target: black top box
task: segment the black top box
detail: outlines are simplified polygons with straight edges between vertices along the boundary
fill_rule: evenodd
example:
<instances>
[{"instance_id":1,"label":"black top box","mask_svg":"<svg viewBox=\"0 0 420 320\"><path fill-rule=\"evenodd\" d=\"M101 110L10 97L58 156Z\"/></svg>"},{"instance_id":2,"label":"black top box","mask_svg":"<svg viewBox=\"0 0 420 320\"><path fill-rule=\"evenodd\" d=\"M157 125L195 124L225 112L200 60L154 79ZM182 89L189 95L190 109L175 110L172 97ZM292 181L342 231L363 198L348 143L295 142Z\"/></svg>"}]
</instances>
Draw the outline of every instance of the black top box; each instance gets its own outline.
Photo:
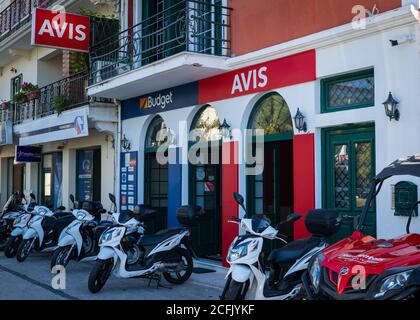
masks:
<instances>
[{"instance_id":1,"label":"black top box","mask_svg":"<svg viewBox=\"0 0 420 320\"><path fill-rule=\"evenodd\" d=\"M194 226L198 224L201 220L204 215L204 210L199 206L183 206L179 208L178 207L176 214L179 223L186 226Z\"/></svg>"},{"instance_id":2,"label":"black top box","mask_svg":"<svg viewBox=\"0 0 420 320\"><path fill-rule=\"evenodd\" d=\"M341 224L340 221L340 214L338 211L330 209L316 209L318 210L313 210L308 213L305 218L305 225L308 230L312 235L317 236L328 237L336 233L339 229Z\"/></svg>"}]
</instances>

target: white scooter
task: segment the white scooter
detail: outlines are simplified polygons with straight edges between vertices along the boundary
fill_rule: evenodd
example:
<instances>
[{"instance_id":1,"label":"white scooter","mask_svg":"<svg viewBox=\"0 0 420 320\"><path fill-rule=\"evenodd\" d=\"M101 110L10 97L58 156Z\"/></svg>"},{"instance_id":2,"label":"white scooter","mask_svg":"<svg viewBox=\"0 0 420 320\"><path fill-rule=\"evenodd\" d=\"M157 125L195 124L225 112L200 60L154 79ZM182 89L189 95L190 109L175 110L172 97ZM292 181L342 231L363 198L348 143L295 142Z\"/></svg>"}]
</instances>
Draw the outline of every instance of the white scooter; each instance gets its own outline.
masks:
<instances>
[{"instance_id":1,"label":"white scooter","mask_svg":"<svg viewBox=\"0 0 420 320\"><path fill-rule=\"evenodd\" d=\"M119 214L114 214L115 219L119 224L103 233L100 240L100 249L97 262L90 274L88 285L89 289L92 293L98 293L103 287L113 270L115 276L121 278L144 278L157 281L158 285L162 274L167 281L174 284L181 284L188 280L192 273L193 267L192 256L196 256L191 249L190 228L184 227L164 230L150 236L141 236L144 230L143 225L144 221L156 214L155 210L137 206L131 214L129 219L123 222ZM204 212L200 207L191 207L187 206L177 209L177 218L181 224L189 225L189 221L196 221L198 216L202 216ZM134 249L142 251L137 263L129 264L127 252ZM141 235L138 241L132 237L127 237L128 232L134 229L139 229L137 234Z\"/></svg>"},{"instance_id":2,"label":"white scooter","mask_svg":"<svg viewBox=\"0 0 420 320\"><path fill-rule=\"evenodd\" d=\"M55 265L60 265L66 267L71 259L82 262L95 261L99 252L98 240L104 231L114 224L110 221L102 221L99 216L108 212L102 208L96 212L97 218L84 209L74 209L72 212L76 219L72 222L61 232L58 243L58 246L55 250L51 262L51 270ZM73 207L76 208L75 200L73 194L69 197L73 203Z\"/></svg>"},{"instance_id":3,"label":"white scooter","mask_svg":"<svg viewBox=\"0 0 420 320\"><path fill-rule=\"evenodd\" d=\"M338 231L340 224L340 217L338 212L331 210L315 210L308 213L305 220L306 227L313 235L312 237L287 243L284 236L280 235L278 230L270 225L270 220L264 215L256 215L249 220L243 197L235 192L234 197L236 202L242 207L246 214L243 220L238 219L229 222L238 224L248 234L237 237L233 242L228 252L227 261L231 266L226 277L227 281L220 300L289 300L298 298L302 289L301 278L312 257L327 247L326 238ZM268 259L270 266L270 277L266 276L262 252L264 239L273 240L279 240L287 244L279 249L273 250ZM301 215L291 214L287 219L279 224L293 223L300 219Z\"/></svg>"},{"instance_id":4,"label":"white scooter","mask_svg":"<svg viewBox=\"0 0 420 320\"><path fill-rule=\"evenodd\" d=\"M20 212L13 222L13 229L9 237L6 242L4 249L4 253L7 258L13 258L16 254L19 246L22 240L24 235L28 229L28 224L32 217L36 212L38 206L32 207L30 203L22 206L23 212Z\"/></svg>"},{"instance_id":5,"label":"white scooter","mask_svg":"<svg viewBox=\"0 0 420 320\"><path fill-rule=\"evenodd\" d=\"M9 199L0 214L0 250L5 250L5 256L9 258L14 257L18 245L19 245L21 238L17 240L17 239L12 236L12 232L15 227L18 223L16 220L23 215L33 212L35 206L37 206L36 201L35 195L31 193L30 195L30 199L29 203L17 205L22 201L18 193L14 193ZM18 205L19 209L13 211L13 207L15 210Z\"/></svg>"},{"instance_id":6,"label":"white scooter","mask_svg":"<svg viewBox=\"0 0 420 320\"><path fill-rule=\"evenodd\" d=\"M28 223L28 228L24 234L23 239L17 250L16 256L17 262L24 262L34 248L40 252L47 252L54 251L57 246L58 238L59 235L64 228L74 220L74 216L70 213L65 213L61 211L63 207L56 209L60 211L53 212L49 208L42 206L37 206L34 210L34 215Z\"/></svg>"}]
</instances>

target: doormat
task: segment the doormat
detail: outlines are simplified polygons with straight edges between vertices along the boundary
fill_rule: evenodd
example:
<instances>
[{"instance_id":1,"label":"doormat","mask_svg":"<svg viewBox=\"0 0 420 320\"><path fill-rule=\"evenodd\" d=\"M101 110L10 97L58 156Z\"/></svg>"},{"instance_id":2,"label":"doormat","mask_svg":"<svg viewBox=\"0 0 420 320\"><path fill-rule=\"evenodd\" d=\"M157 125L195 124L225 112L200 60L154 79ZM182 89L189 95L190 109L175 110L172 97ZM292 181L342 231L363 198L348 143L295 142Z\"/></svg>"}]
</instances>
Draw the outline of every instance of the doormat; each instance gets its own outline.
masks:
<instances>
[{"instance_id":1,"label":"doormat","mask_svg":"<svg viewBox=\"0 0 420 320\"><path fill-rule=\"evenodd\" d=\"M200 274L212 273L216 272L216 270L203 268L197 267L195 268L193 268L193 273Z\"/></svg>"}]
</instances>

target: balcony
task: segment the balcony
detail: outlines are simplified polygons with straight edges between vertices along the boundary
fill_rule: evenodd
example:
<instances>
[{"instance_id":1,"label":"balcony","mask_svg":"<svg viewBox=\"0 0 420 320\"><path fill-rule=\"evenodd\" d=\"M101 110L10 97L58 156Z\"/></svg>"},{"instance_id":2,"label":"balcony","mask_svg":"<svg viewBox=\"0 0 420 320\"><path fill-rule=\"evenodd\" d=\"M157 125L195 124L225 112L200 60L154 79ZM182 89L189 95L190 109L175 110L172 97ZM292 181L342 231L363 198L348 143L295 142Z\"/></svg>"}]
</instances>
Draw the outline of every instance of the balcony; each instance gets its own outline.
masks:
<instances>
[{"instance_id":1,"label":"balcony","mask_svg":"<svg viewBox=\"0 0 420 320\"><path fill-rule=\"evenodd\" d=\"M49 6L53 1L49 0L15 0L0 13L0 42L7 38L22 27L22 26L31 21L32 15L32 9L35 7L45 8Z\"/></svg>"},{"instance_id":2,"label":"balcony","mask_svg":"<svg viewBox=\"0 0 420 320\"><path fill-rule=\"evenodd\" d=\"M39 90L39 96L32 100L19 103L11 102L8 109L0 111L0 122L12 121L13 125L18 125L30 121L41 119L49 116L58 114L82 106L91 104L102 105L114 104L110 99L96 98L91 98L87 96L86 89L89 77L87 73L80 73L45 86Z\"/></svg>"},{"instance_id":3,"label":"balcony","mask_svg":"<svg viewBox=\"0 0 420 320\"><path fill-rule=\"evenodd\" d=\"M140 23L97 44L91 50L90 60L91 68L91 86L88 94L122 99L157 90L198 80L227 71L225 64L226 58L231 54L231 9L220 4L211 4L203 0L179 0L173 5L147 18Z\"/></svg>"},{"instance_id":4,"label":"balcony","mask_svg":"<svg viewBox=\"0 0 420 320\"><path fill-rule=\"evenodd\" d=\"M35 98L28 101L20 102L10 102L9 108L0 110L0 124L9 121L13 123L13 131L15 135L21 139L19 143L22 143L22 137L26 137L31 133L38 131L45 131L44 135L37 138L39 143L57 141L61 139L54 131L49 132L48 128L51 126L57 130L56 126L62 126L60 123L67 120L69 115L82 112L87 114L89 122L89 128L94 128L99 132L115 133L118 120L116 106L110 99L94 98L88 96L86 90L89 78L87 73L85 72L61 80L48 85L40 89Z\"/></svg>"}]
</instances>

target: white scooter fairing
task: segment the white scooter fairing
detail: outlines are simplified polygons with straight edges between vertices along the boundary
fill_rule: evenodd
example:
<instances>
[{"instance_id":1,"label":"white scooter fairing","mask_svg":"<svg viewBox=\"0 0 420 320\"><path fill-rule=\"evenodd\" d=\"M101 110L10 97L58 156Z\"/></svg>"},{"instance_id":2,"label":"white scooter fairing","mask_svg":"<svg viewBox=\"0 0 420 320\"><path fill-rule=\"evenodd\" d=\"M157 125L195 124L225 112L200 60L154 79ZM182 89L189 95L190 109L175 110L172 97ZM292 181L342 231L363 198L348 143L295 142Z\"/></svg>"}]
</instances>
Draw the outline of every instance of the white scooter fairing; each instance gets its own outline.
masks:
<instances>
[{"instance_id":1,"label":"white scooter fairing","mask_svg":"<svg viewBox=\"0 0 420 320\"><path fill-rule=\"evenodd\" d=\"M13 226L14 228L10 235L13 237L19 237L24 235L28 229L28 223L33 215L26 213L24 214L23 214L16 219L14 224Z\"/></svg>"},{"instance_id":2,"label":"white scooter fairing","mask_svg":"<svg viewBox=\"0 0 420 320\"><path fill-rule=\"evenodd\" d=\"M45 217L50 217L54 215L54 213L46 207L38 206L34 208L34 215L32 218L28 223L28 229L23 236L23 240L28 240L33 239L33 244L37 238L39 242L40 247L41 246L42 246L44 239L44 235L45 237L44 231L42 227L42 223Z\"/></svg>"},{"instance_id":3,"label":"white scooter fairing","mask_svg":"<svg viewBox=\"0 0 420 320\"><path fill-rule=\"evenodd\" d=\"M83 244L83 239L81 234L80 229L84 222L88 222L94 220L94 218L91 214L84 210L80 209L77 209L72 211L72 212L76 219L67 226L61 233L59 238L58 247L75 246L77 247L77 255L79 256L81 252Z\"/></svg>"}]
</instances>

